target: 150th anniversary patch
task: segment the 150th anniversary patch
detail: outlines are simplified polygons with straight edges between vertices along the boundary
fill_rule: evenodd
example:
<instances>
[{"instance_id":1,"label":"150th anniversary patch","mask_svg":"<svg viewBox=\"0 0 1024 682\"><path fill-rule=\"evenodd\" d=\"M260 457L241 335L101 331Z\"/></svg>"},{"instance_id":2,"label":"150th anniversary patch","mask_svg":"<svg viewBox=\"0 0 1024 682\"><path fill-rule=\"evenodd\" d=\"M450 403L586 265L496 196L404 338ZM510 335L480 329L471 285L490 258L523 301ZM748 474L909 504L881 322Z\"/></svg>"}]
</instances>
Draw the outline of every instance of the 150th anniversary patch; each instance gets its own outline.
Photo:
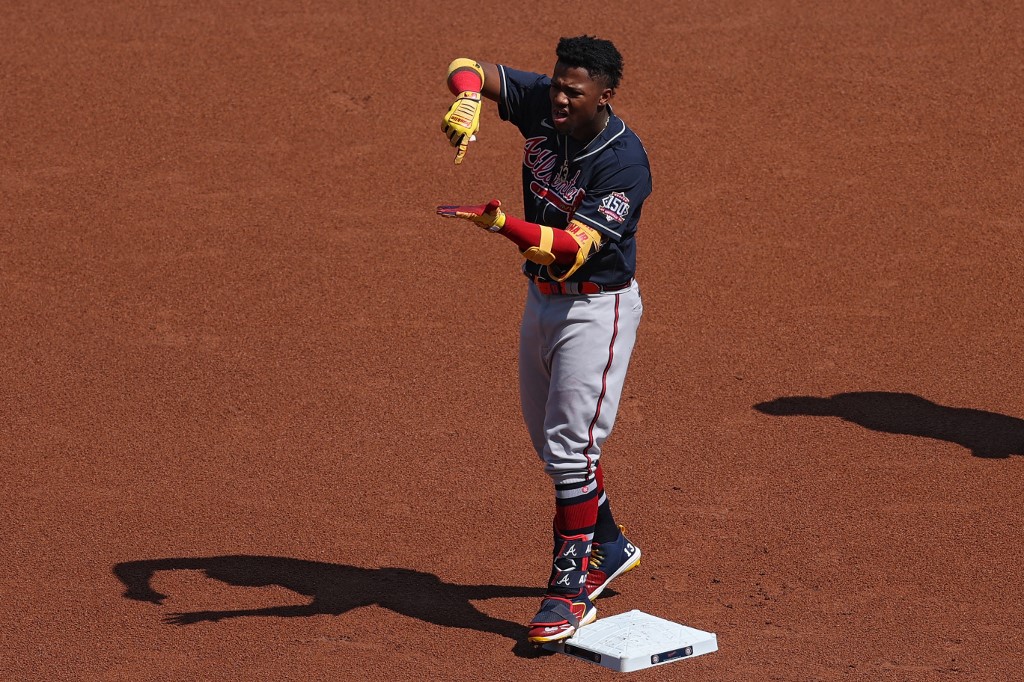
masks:
<instances>
[{"instance_id":1,"label":"150th anniversary patch","mask_svg":"<svg viewBox=\"0 0 1024 682\"><path fill-rule=\"evenodd\" d=\"M613 192L602 200L601 205L598 210L605 216L606 221L610 222L614 221L619 223L623 223L629 211L629 200L627 196L620 192Z\"/></svg>"}]
</instances>

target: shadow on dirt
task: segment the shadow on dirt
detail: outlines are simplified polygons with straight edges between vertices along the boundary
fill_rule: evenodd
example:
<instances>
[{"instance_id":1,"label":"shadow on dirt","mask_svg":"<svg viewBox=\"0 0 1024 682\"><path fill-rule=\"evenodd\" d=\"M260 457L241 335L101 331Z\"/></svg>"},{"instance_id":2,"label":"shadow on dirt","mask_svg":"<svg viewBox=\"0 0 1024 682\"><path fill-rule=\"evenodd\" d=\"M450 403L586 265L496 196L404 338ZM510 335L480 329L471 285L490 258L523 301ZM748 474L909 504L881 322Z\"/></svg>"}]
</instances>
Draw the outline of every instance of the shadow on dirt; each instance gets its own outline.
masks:
<instances>
[{"instance_id":1,"label":"shadow on dirt","mask_svg":"<svg viewBox=\"0 0 1024 682\"><path fill-rule=\"evenodd\" d=\"M525 625L490 617L477 609L470 601L497 598L530 597L541 599L544 589L489 585L461 585L446 583L433 574L399 568L370 569L282 557L238 555L234 556L167 558L123 562L114 566L113 572L126 587L123 597L160 605L167 596L155 591L151 585L152 576L159 571L194 570L232 586L247 587L280 586L311 598L309 604L272 606L252 609L174 613L164 618L165 623L182 626L242 617L303 617L321 614L337 615L362 606L378 605L403 615L444 627L463 628L496 634L516 641L513 653L524 658L546 655L525 642Z\"/></svg>"},{"instance_id":2,"label":"shadow on dirt","mask_svg":"<svg viewBox=\"0 0 1024 682\"><path fill-rule=\"evenodd\" d=\"M925 437L956 443L970 450L975 457L1000 458L1024 454L1024 420L981 410L942 406L910 393L872 392L853 392L824 397L796 396L779 398L755 405L754 409L765 414L776 416L828 416L837 417L875 431Z\"/></svg>"}]
</instances>

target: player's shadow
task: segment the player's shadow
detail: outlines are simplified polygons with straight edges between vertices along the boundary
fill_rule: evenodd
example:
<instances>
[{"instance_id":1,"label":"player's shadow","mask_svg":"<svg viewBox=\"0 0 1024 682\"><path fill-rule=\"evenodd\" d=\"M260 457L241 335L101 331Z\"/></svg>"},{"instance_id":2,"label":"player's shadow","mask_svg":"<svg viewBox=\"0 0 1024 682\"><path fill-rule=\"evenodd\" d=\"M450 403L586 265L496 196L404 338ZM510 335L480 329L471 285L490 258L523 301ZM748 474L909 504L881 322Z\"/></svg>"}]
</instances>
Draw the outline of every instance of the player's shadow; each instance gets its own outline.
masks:
<instances>
[{"instance_id":1,"label":"player's shadow","mask_svg":"<svg viewBox=\"0 0 1024 682\"><path fill-rule=\"evenodd\" d=\"M975 457L1000 458L1024 454L1024 420L996 413L973 409L943 406L909 393L873 392L853 392L824 397L799 396L783 397L755 405L754 409L765 414L777 416L828 416L837 417L875 431L925 437L956 443L970 450Z\"/></svg>"},{"instance_id":2,"label":"player's shadow","mask_svg":"<svg viewBox=\"0 0 1024 682\"><path fill-rule=\"evenodd\" d=\"M444 627L461 628L496 634L516 641L513 652L520 656L529 657L541 655L526 642L524 625L491 617L476 608L471 601L498 598L529 597L541 598L544 589L491 585L461 585L444 582L432 574L401 568L370 569L283 557L238 555L234 556L167 558L123 562L114 566L113 572L126 587L123 597L160 605L167 596L154 590L150 579L159 571L194 570L232 586L249 587L279 586L311 598L309 603L246 609L173 613L164 618L164 622L181 626L241 617L303 617L324 614L338 615L362 606L378 605L406 616Z\"/></svg>"}]
</instances>

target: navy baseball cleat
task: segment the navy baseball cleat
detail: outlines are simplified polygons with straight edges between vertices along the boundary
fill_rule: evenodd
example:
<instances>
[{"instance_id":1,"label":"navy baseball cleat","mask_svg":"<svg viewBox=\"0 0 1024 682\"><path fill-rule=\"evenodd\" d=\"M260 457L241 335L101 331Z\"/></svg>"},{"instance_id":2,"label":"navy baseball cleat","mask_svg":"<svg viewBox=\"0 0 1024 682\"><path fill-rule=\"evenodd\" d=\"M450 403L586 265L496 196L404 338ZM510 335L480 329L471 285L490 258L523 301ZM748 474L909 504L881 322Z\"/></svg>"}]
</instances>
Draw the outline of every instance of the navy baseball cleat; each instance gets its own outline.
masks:
<instances>
[{"instance_id":1,"label":"navy baseball cleat","mask_svg":"<svg viewBox=\"0 0 1024 682\"><path fill-rule=\"evenodd\" d=\"M618 538L614 541L600 544L595 541L592 546L586 585L586 590L590 599L596 599L614 579L631 570L640 564L641 556L640 548L630 543L623 533L624 527L619 525L620 532Z\"/></svg>"},{"instance_id":2,"label":"navy baseball cleat","mask_svg":"<svg viewBox=\"0 0 1024 682\"><path fill-rule=\"evenodd\" d=\"M528 641L534 644L542 644L564 640L572 636L580 628L593 622L597 617L597 610L591 602L585 590L581 590L577 596L546 595L537 614L529 624Z\"/></svg>"}]
</instances>

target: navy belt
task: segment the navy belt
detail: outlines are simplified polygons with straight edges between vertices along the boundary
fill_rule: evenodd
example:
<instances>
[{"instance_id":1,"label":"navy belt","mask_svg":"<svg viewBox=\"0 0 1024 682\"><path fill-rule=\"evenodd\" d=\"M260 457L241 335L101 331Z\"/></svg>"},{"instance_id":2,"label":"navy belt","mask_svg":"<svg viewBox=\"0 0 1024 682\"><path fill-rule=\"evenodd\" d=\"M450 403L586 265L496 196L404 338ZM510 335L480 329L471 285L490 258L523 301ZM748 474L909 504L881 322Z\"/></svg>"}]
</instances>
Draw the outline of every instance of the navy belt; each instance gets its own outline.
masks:
<instances>
[{"instance_id":1,"label":"navy belt","mask_svg":"<svg viewBox=\"0 0 1024 682\"><path fill-rule=\"evenodd\" d=\"M628 289L632 283L632 279L620 284L604 285L589 281L579 282L555 282L538 280L531 277L531 279L541 294L548 295L587 295L613 292Z\"/></svg>"}]
</instances>

